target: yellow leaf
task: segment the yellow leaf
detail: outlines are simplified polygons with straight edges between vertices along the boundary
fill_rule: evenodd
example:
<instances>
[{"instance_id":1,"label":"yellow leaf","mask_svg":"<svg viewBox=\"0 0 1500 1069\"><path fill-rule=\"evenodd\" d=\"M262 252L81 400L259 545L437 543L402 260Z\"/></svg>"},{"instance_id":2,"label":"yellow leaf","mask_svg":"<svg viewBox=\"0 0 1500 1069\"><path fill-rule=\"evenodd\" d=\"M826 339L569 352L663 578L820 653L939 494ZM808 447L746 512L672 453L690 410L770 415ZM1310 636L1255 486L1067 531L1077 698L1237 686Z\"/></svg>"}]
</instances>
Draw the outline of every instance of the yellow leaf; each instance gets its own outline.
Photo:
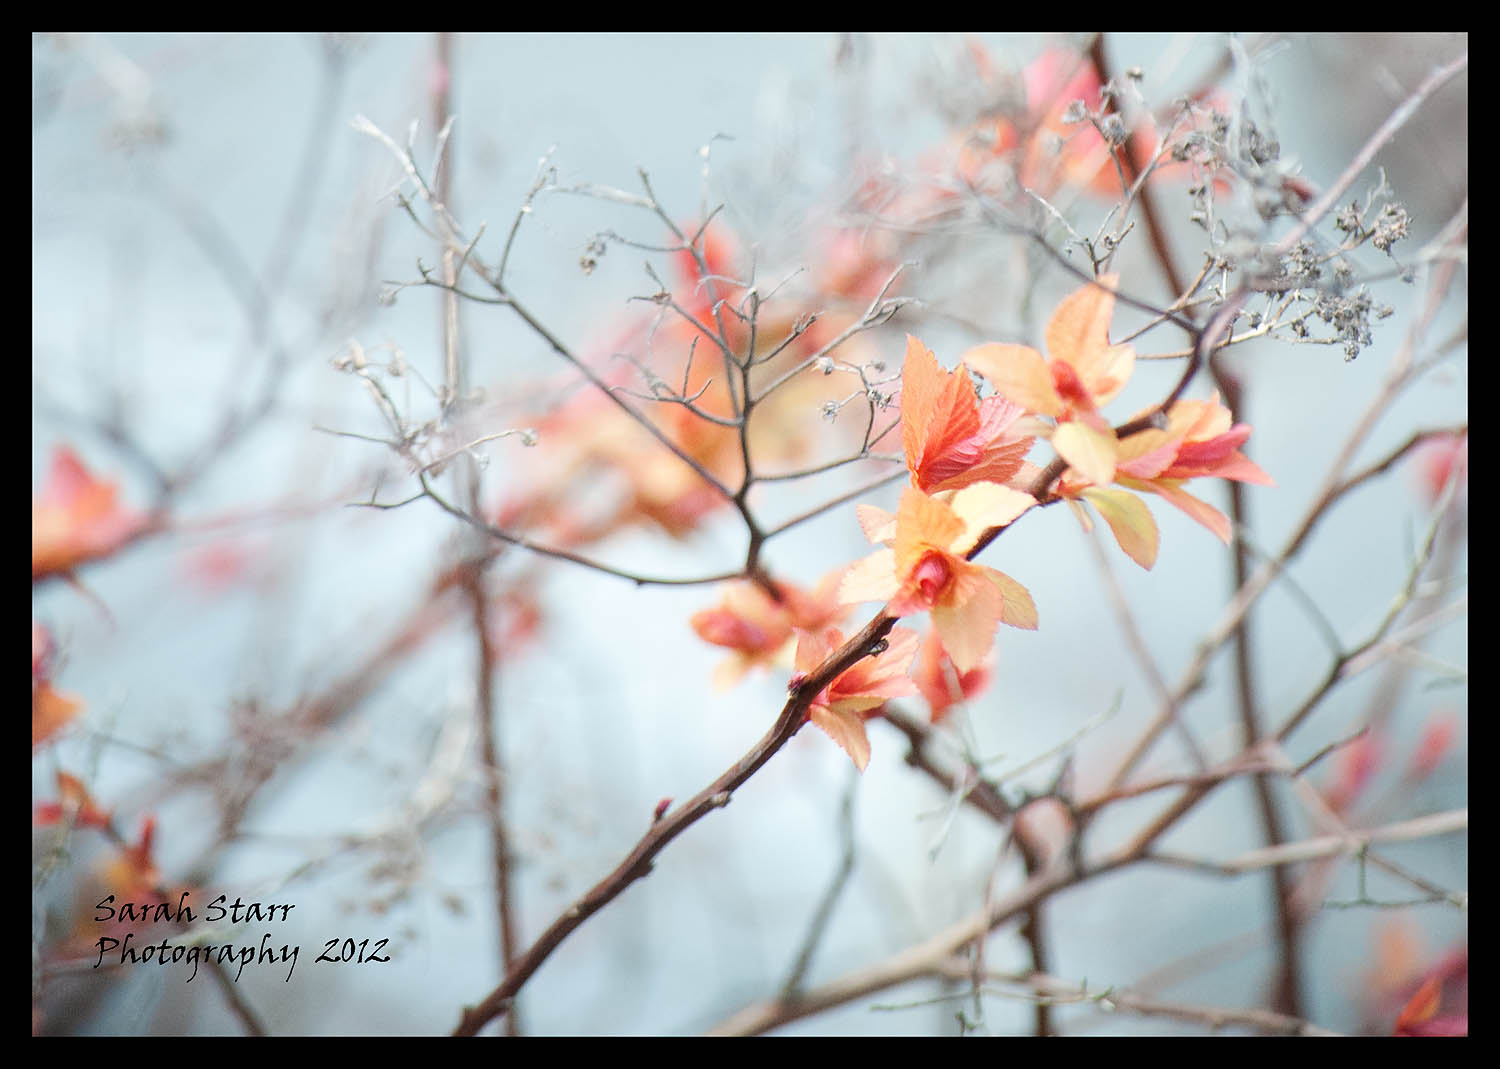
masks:
<instances>
[{"instance_id":1,"label":"yellow leaf","mask_svg":"<svg viewBox=\"0 0 1500 1069\"><path fill-rule=\"evenodd\" d=\"M956 493L950 503L952 509L965 523L965 533L952 545L955 553L964 553L971 549L986 529L1009 525L1036 502L1030 494L991 482L979 482L963 488Z\"/></svg>"},{"instance_id":2,"label":"yellow leaf","mask_svg":"<svg viewBox=\"0 0 1500 1069\"><path fill-rule=\"evenodd\" d=\"M1081 422L1072 421L1058 425L1051 438L1052 445L1068 464L1091 482L1100 486L1106 486L1114 480L1118 445L1112 432L1107 433L1096 430Z\"/></svg>"},{"instance_id":3,"label":"yellow leaf","mask_svg":"<svg viewBox=\"0 0 1500 1069\"><path fill-rule=\"evenodd\" d=\"M839 601L845 605L871 601L887 601L894 597L899 588L899 582L895 573L895 552L889 548L880 550L857 562L848 569L840 583L838 595Z\"/></svg>"},{"instance_id":4,"label":"yellow leaf","mask_svg":"<svg viewBox=\"0 0 1500 1069\"><path fill-rule=\"evenodd\" d=\"M859 504L856 509L858 520L867 538L873 543L888 543L894 539L896 516L873 505Z\"/></svg>"},{"instance_id":5,"label":"yellow leaf","mask_svg":"<svg viewBox=\"0 0 1500 1069\"><path fill-rule=\"evenodd\" d=\"M1158 529L1148 508L1140 498L1127 491L1118 489L1088 488L1082 492L1083 497L1096 508L1109 525L1121 549L1144 568L1149 570L1154 564L1158 553L1159 539Z\"/></svg>"},{"instance_id":6,"label":"yellow leaf","mask_svg":"<svg viewBox=\"0 0 1500 1069\"><path fill-rule=\"evenodd\" d=\"M1001 620L1008 625L1021 629L1034 630L1038 629L1038 615L1036 607L1027 589L1014 579L996 570L990 570L990 578L1002 594L1004 609Z\"/></svg>"}]
</instances>

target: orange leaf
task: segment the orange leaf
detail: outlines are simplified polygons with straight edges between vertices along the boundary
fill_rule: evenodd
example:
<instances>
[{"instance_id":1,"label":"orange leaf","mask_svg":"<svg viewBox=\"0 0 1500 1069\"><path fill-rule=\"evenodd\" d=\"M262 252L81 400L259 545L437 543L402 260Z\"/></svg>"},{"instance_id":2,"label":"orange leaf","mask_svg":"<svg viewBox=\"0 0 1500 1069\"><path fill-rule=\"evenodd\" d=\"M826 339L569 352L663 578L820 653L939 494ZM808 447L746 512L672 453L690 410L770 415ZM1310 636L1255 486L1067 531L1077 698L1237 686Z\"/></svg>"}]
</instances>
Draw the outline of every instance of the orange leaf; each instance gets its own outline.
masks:
<instances>
[{"instance_id":1,"label":"orange leaf","mask_svg":"<svg viewBox=\"0 0 1500 1069\"><path fill-rule=\"evenodd\" d=\"M1232 428L1232 416L1228 409L1218 402L1219 395L1216 390L1210 400L1180 400L1172 404L1168 411L1168 433L1184 441L1205 441L1223 434Z\"/></svg>"},{"instance_id":2,"label":"orange leaf","mask_svg":"<svg viewBox=\"0 0 1500 1069\"><path fill-rule=\"evenodd\" d=\"M1025 463L1024 458L1034 444L1034 438L1027 437L1007 444L990 446L976 462L963 468L961 476L935 483L933 489L938 490L956 489L963 486L986 482L1003 484L1015 478ZM988 400L1002 400L997 397Z\"/></svg>"},{"instance_id":3,"label":"orange leaf","mask_svg":"<svg viewBox=\"0 0 1500 1069\"><path fill-rule=\"evenodd\" d=\"M992 483L977 483L954 492L931 497L914 487L906 488L895 522L894 549L881 550L848 569L840 593L846 601L887 599L886 611L895 617L929 611L948 652L959 671L969 671L982 662L1001 620L1023 627L1035 627L1035 608L1023 587L992 569L965 559L982 530L1006 525L1036 502L1028 494Z\"/></svg>"},{"instance_id":4,"label":"orange leaf","mask_svg":"<svg viewBox=\"0 0 1500 1069\"><path fill-rule=\"evenodd\" d=\"M963 363L953 372L945 371L919 340L908 335L908 350L902 374L902 432L906 461L916 487L927 494L959 488L981 481L1003 482L1017 472L1034 440L1021 430L1025 409L997 395L979 402L973 381Z\"/></svg>"},{"instance_id":5,"label":"orange leaf","mask_svg":"<svg viewBox=\"0 0 1500 1069\"><path fill-rule=\"evenodd\" d=\"M929 476L929 469L949 456L960 443L975 436L980 425L975 394L966 374L947 372L939 366L934 355L915 337L908 335L906 359L902 371L902 436L908 467L916 477L920 489L929 490L953 472L947 472L941 477Z\"/></svg>"},{"instance_id":6,"label":"orange leaf","mask_svg":"<svg viewBox=\"0 0 1500 1069\"><path fill-rule=\"evenodd\" d=\"M50 740L73 720L83 706L79 700L55 691L48 683L33 689L33 748L37 747Z\"/></svg>"},{"instance_id":7,"label":"orange leaf","mask_svg":"<svg viewBox=\"0 0 1500 1069\"><path fill-rule=\"evenodd\" d=\"M1118 274L1107 274L1096 279L1095 284L1084 285L1070 294L1059 303L1049 321L1045 334L1046 347L1053 359L1064 359L1080 370L1108 346L1107 334L1113 310L1114 298L1113 291L1118 281Z\"/></svg>"},{"instance_id":8,"label":"orange leaf","mask_svg":"<svg viewBox=\"0 0 1500 1069\"><path fill-rule=\"evenodd\" d=\"M919 643L916 634L905 628L893 628L888 637L885 649L871 657L864 658L840 674L815 697L809 706L808 717L847 752L861 772L869 760L870 746L863 722L890 699L915 694L918 689L908 673ZM795 663L797 678L805 678L843 644L845 638L838 629L830 627L819 632L809 631L799 632Z\"/></svg>"},{"instance_id":9,"label":"orange leaf","mask_svg":"<svg viewBox=\"0 0 1500 1069\"><path fill-rule=\"evenodd\" d=\"M903 446L909 470L914 470L920 461L929 426L942 389L941 375L935 358L917 338L908 333L906 354L902 369L900 411Z\"/></svg>"},{"instance_id":10,"label":"orange leaf","mask_svg":"<svg viewBox=\"0 0 1500 1069\"><path fill-rule=\"evenodd\" d=\"M994 570L972 565L972 572L955 577L959 588L948 601L933 606L931 613L934 624L955 666L963 673L979 666L990 651L998 623L1005 611L1004 593L986 574Z\"/></svg>"},{"instance_id":11,"label":"orange leaf","mask_svg":"<svg viewBox=\"0 0 1500 1069\"><path fill-rule=\"evenodd\" d=\"M1056 390L1052 374L1043 355L1029 346L999 343L986 343L963 353L962 362L991 383L999 394L1029 411L1047 416L1059 416L1066 406Z\"/></svg>"},{"instance_id":12,"label":"orange leaf","mask_svg":"<svg viewBox=\"0 0 1500 1069\"><path fill-rule=\"evenodd\" d=\"M1442 984L1441 977L1435 975L1428 978L1418 989L1402 1010L1395 1025L1394 1031L1398 1034L1410 1031L1415 1026L1432 1018L1441 1004Z\"/></svg>"},{"instance_id":13,"label":"orange leaf","mask_svg":"<svg viewBox=\"0 0 1500 1069\"><path fill-rule=\"evenodd\" d=\"M1112 399L1128 379L1134 363L1134 352L1129 346L1110 347L1108 339L1108 330L1113 312L1118 275L1106 274L1069 295L1059 304L1046 329L1046 344L1051 359L1065 361L1074 368L1100 407Z\"/></svg>"},{"instance_id":14,"label":"orange leaf","mask_svg":"<svg viewBox=\"0 0 1500 1069\"><path fill-rule=\"evenodd\" d=\"M952 551L955 543L966 531L966 523L947 503L928 496L914 487L908 487L903 494L898 511L895 544L895 566L899 575L909 573L928 550L935 549L945 553Z\"/></svg>"},{"instance_id":15,"label":"orange leaf","mask_svg":"<svg viewBox=\"0 0 1500 1069\"><path fill-rule=\"evenodd\" d=\"M54 648L50 633L44 625L33 623L33 749L50 740L73 720L82 707L82 701L54 690L51 684L51 674Z\"/></svg>"},{"instance_id":16,"label":"orange leaf","mask_svg":"<svg viewBox=\"0 0 1500 1069\"><path fill-rule=\"evenodd\" d=\"M935 724L943 720L952 706L973 697L988 685L992 673L986 663L965 672L960 672L953 663L943 646L940 638L934 629L926 638L913 665L912 676L917 687L929 705L931 722Z\"/></svg>"},{"instance_id":17,"label":"orange leaf","mask_svg":"<svg viewBox=\"0 0 1500 1069\"><path fill-rule=\"evenodd\" d=\"M910 696L918 691L909 674L919 643L919 636L909 629L896 627L887 637L885 650L871 657L865 658L840 676L829 686L830 704L835 708L845 707L864 713L877 708L891 698Z\"/></svg>"},{"instance_id":18,"label":"orange leaf","mask_svg":"<svg viewBox=\"0 0 1500 1069\"><path fill-rule=\"evenodd\" d=\"M58 803L43 803L37 807L35 822L38 826L49 826L66 820L74 826L83 827L90 826L103 829L109 827L110 813L98 806L80 779L60 769L55 775L60 795Z\"/></svg>"},{"instance_id":19,"label":"orange leaf","mask_svg":"<svg viewBox=\"0 0 1500 1069\"><path fill-rule=\"evenodd\" d=\"M870 757L871 749L863 718L858 713L850 711L836 711L824 706L813 706L810 710L810 719L849 755L858 770L862 772L866 767Z\"/></svg>"},{"instance_id":20,"label":"orange leaf","mask_svg":"<svg viewBox=\"0 0 1500 1069\"><path fill-rule=\"evenodd\" d=\"M153 857L153 847L156 824L155 817L149 815L142 820L140 835L136 843L124 845L101 866L102 877L106 885L116 890L122 900L131 900L127 894L138 901L142 899L161 900L155 890L160 883L160 873Z\"/></svg>"},{"instance_id":21,"label":"orange leaf","mask_svg":"<svg viewBox=\"0 0 1500 1069\"><path fill-rule=\"evenodd\" d=\"M716 688L722 690L733 686L752 668L769 666L790 651L794 629L818 629L841 618L847 612L835 596L842 573L842 568L824 577L815 591L808 592L790 583L775 583L779 601L760 585L749 582L732 583L726 586L720 606L693 614L690 624L703 640L735 651L731 657L716 668L714 678Z\"/></svg>"},{"instance_id":22,"label":"orange leaf","mask_svg":"<svg viewBox=\"0 0 1500 1069\"><path fill-rule=\"evenodd\" d=\"M112 553L145 527L144 518L117 506L115 484L94 479L71 449L61 446L55 451L47 483L40 497L33 500L33 581L70 571L79 564Z\"/></svg>"}]
</instances>

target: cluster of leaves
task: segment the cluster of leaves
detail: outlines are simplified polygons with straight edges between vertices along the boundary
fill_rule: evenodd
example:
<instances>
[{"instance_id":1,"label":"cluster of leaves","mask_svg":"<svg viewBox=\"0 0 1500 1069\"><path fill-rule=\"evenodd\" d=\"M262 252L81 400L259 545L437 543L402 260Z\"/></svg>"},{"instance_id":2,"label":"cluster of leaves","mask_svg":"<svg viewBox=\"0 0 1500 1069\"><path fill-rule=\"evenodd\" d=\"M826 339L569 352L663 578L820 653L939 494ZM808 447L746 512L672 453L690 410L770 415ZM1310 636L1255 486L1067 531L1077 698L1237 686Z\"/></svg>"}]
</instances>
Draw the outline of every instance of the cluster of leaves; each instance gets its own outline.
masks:
<instances>
[{"instance_id":1,"label":"cluster of leaves","mask_svg":"<svg viewBox=\"0 0 1500 1069\"><path fill-rule=\"evenodd\" d=\"M901 432L910 482L894 515L869 505L860 505L859 520L869 540L887 546L847 569L838 586L842 603L883 602L890 618L931 613L937 677L971 674L983 668L999 624L1035 630L1038 612L1026 588L1004 573L971 560L996 534L1038 503L1037 492L1071 502L1087 525L1086 502L1104 518L1124 551L1146 569L1157 560L1158 530L1149 510L1133 490L1158 494L1229 543L1231 525L1221 513L1181 487L1195 477L1216 477L1269 485L1270 478L1239 451L1251 431L1216 401L1174 401L1156 422L1121 439L1100 411L1127 383L1136 358L1131 345L1109 342L1116 277L1108 275L1068 296L1057 308L1046 329L1048 357L1025 345L991 343L970 349L950 372L920 340L908 335L901 390ZM806 595L761 599L738 587L719 609L695 617L694 626L705 640L736 650L735 670L765 661L798 635L797 669L804 676L814 662L811 651L837 648L806 610ZM896 682L917 656L916 636L897 628L873 671L862 665L840 677L814 701L813 722L828 730L862 770L870 752L862 721L878 714L886 698L919 690ZM1024 460L1038 438L1046 438L1066 466L1054 488L1050 479L1038 490L1037 468ZM983 398L970 369L996 388ZM961 685L948 689L953 698L977 692ZM952 703L940 700L932 704L934 720ZM850 676L858 670L865 689L857 689ZM924 691L943 692L930 677Z\"/></svg>"}]
</instances>

